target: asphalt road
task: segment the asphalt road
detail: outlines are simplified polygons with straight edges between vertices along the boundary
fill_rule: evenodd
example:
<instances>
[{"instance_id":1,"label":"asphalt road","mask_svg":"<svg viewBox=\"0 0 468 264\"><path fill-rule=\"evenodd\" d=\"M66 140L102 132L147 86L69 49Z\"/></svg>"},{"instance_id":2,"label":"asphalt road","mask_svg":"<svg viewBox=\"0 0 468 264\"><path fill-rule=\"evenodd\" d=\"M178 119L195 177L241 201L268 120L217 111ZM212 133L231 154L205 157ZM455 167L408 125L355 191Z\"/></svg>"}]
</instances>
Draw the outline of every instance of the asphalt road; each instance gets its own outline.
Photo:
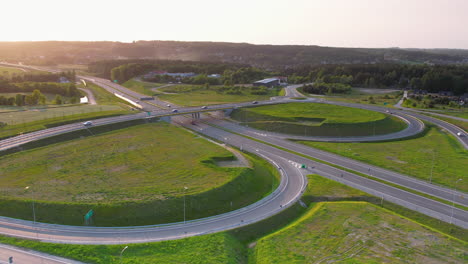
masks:
<instances>
[{"instance_id":1,"label":"asphalt road","mask_svg":"<svg viewBox=\"0 0 468 264\"><path fill-rule=\"evenodd\" d=\"M413 194L357 175L351 174L327 165L318 163L294 154L228 132L205 124L199 124L195 129L200 133L257 154L276 165L282 176L281 184L272 195L268 196L254 204L236 211L213 217L168 225L120 228L85 227L53 225L14 219L0 218L0 233L44 241L63 243L98 244L117 244L156 241L174 239L226 230L238 227L261 220L277 213L291 205L300 198L306 184L303 174L317 173L333 179L337 179L347 184L406 207L463 227L468 229L468 215L466 211ZM305 164L315 167L307 172L297 168L298 164ZM453 209L453 219L451 216Z\"/></svg>"},{"instance_id":2,"label":"asphalt road","mask_svg":"<svg viewBox=\"0 0 468 264\"><path fill-rule=\"evenodd\" d=\"M261 220L279 212L299 199L305 187L306 181L302 174L316 173L339 181L417 211L468 229L468 215L466 211L389 186L327 165L318 163L311 160L282 150L226 131L206 124L199 124L195 129L200 133L262 156L276 166L282 175L281 185L269 196L251 205L236 211L208 218L166 225L138 227L106 228L52 225L2 217L0 219L0 233L45 241L68 243L107 244L134 243L138 242L168 240L220 231L234 228ZM164 115L168 110L163 108L162 102L155 100L144 106ZM82 129L82 124L74 124L69 127L63 126L61 131L47 131L44 133L62 133L68 129ZM122 91L119 86L107 81L104 88ZM306 164L315 167L309 171L303 171L297 168L298 164ZM329 156L325 156L326 161L339 164L345 161L335 161ZM128 118L142 118L141 114L119 117L123 119ZM271 144L278 145L284 143L284 139L273 137L272 138L279 141ZM181 112L189 113L194 110L181 109ZM441 189L441 196L445 195L446 190ZM33 139L12 138L18 140L35 140ZM299 146L289 146L294 150ZM382 173L376 169L376 175ZM458 198L459 194L451 193ZM361 167L358 163L356 170ZM211 105L209 111L214 109ZM463 199L461 204L465 204Z\"/></svg>"},{"instance_id":3,"label":"asphalt road","mask_svg":"<svg viewBox=\"0 0 468 264\"><path fill-rule=\"evenodd\" d=\"M83 264L80 262L51 255L40 252L12 246L0 244L0 264L5 264L9 263L9 258L13 256L13 264L33 264L37 263L46 264Z\"/></svg>"}]
</instances>

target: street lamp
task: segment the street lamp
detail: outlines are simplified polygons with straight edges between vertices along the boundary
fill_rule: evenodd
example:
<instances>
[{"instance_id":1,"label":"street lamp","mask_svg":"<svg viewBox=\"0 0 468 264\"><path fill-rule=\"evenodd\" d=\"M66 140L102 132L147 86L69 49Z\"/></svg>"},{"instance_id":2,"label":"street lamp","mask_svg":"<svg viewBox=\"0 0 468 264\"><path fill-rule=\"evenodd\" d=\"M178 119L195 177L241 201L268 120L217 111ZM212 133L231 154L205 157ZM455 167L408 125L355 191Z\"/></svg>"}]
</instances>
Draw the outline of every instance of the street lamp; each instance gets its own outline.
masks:
<instances>
[{"instance_id":1,"label":"street lamp","mask_svg":"<svg viewBox=\"0 0 468 264\"><path fill-rule=\"evenodd\" d=\"M32 190L31 192L32 205L33 217L33 222L35 225L36 221L35 208L35 206L33 194ZM25 189L26 190L30 189L30 186L26 186Z\"/></svg>"},{"instance_id":2,"label":"street lamp","mask_svg":"<svg viewBox=\"0 0 468 264\"><path fill-rule=\"evenodd\" d=\"M454 205L455 191L455 187L454 187L453 191L452 202L452 210L450 220L450 224L452 224L454 213ZM455 183L455 186L456 186L458 182L462 180L462 178L458 179Z\"/></svg>"},{"instance_id":3,"label":"street lamp","mask_svg":"<svg viewBox=\"0 0 468 264\"><path fill-rule=\"evenodd\" d=\"M185 196L186 190L189 188L185 186L184 189L184 225L186 222L186 194Z\"/></svg>"},{"instance_id":4,"label":"street lamp","mask_svg":"<svg viewBox=\"0 0 468 264\"><path fill-rule=\"evenodd\" d=\"M120 263L122 263L122 255L124 251L129 247L127 246L125 246L120 253Z\"/></svg>"}]
</instances>

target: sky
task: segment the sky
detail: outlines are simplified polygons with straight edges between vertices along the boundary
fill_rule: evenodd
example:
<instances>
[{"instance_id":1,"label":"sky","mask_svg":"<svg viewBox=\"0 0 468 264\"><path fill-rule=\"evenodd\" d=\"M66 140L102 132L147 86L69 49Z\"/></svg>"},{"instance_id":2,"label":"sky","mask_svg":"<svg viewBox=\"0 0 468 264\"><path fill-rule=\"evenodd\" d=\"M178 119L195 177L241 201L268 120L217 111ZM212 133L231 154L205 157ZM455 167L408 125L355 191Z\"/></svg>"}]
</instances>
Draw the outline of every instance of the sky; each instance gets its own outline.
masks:
<instances>
[{"instance_id":1,"label":"sky","mask_svg":"<svg viewBox=\"0 0 468 264\"><path fill-rule=\"evenodd\" d=\"M226 42L244 42L256 44L287 44L352 47L450 48L468 49L468 0L232 0L228 1L216 0L82 0L75 1L65 0L2 0L0 20L0 41L78 40L83 41L96 41L105 40L129 42L139 40L219 41Z\"/></svg>"}]
</instances>

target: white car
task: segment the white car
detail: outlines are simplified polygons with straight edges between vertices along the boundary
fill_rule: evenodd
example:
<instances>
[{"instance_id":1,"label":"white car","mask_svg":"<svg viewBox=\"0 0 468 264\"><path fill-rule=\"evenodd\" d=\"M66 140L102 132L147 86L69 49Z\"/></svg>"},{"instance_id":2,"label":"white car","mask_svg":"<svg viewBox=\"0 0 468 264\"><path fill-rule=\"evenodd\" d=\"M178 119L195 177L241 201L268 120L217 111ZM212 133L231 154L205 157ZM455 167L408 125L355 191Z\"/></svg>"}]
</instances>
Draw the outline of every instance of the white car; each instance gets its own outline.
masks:
<instances>
[{"instance_id":1,"label":"white car","mask_svg":"<svg viewBox=\"0 0 468 264\"><path fill-rule=\"evenodd\" d=\"M92 126L92 122L91 121L87 121L82 124L85 126Z\"/></svg>"},{"instance_id":2,"label":"white car","mask_svg":"<svg viewBox=\"0 0 468 264\"><path fill-rule=\"evenodd\" d=\"M200 108L204 109L207 109L207 106L203 106Z\"/></svg>"},{"instance_id":3,"label":"white car","mask_svg":"<svg viewBox=\"0 0 468 264\"><path fill-rule=\"evenodd\" d=\"M462 137L465 135L461 132L459 132L458 131L457 136Z\"/></svg>"},{"instance_id":4,"label":"white car","mask_svg":"<svg viewBox=\"0 0 468 264\"><path fill-rule=\"evenodd\" d=\"M171 107L171 105L169 104L165 105L168 107Z\"/></svg>"},{"instance_id":5,"label":"white car","mask_svg":"<svg viewBox=\"0 0 468 264\"><path fill-rule=\"evenodd\" d=\"M179 111L177 109L173 109L173 110L171 111L175 113Z\"/></svg>"}]
</instances>

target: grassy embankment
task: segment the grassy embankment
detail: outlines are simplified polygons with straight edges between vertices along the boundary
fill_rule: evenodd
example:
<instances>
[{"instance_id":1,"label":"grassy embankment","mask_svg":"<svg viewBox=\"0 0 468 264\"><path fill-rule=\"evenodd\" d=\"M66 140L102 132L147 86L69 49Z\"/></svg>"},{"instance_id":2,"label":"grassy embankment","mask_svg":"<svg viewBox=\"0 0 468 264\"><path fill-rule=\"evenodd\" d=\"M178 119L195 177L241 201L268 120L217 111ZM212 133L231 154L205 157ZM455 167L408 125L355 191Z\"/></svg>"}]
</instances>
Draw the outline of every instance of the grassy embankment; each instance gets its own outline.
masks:
<instances>
[{"instance_id":1,"label":"grassy embankment","mask_svg":"<svg viewBox=\"0 0 468 264\"><path fill-rule=\"evenodd\" d=\"M39 130L59 125L93 119L126 114L134 113L126 103L107 92L104 89L93 84L89 84L86 88L92 91L95 96L98 105L71 105L61 106L55 105L31 107L0 107L0 120L7 123L8 125L0 129L0 138L4 138L14 136L20 134Z\"/></svg>"},{"instance_id":2,"label":"grassy embankment","mask_svg":"<svg viewBox=\"0 0 468 264\"><path fill-rule=\"evenodd\" d=\"M259 240L251 257L253 263L318 263L330 261L345 263L420 263L424 262L439 263L449 263L464 262L467 244L461 241L450 238L434 230L429 229L399 215L365 202L322 202L313 207L299 219L287 227Z\"/></svg>"},{"instance_id":3,"label":"grassy embankment","mask_svg":"<svg viewBox=\"0 0 468 264\"><path fill-rule=\"evenodd\" d=\"M386 256L397 262L408 260L420 259L423 254L426 261L433 262L443 260L463 263L463 253L466 249L467 234L464 229L444 223L407 209L384 201L382 207L395 212L399 215L367 205L363 208L373 214L364 214L362 218L370 222L364 222L355 216L364 213L362 208L347 206L340 211L334 210L333 206L342 206L341 201L367 201L380 205L380 199L317 175L309 175L309 184L302 199L310 208L323 201L336 201L328 211L315 209L320 214L315 214L308 209L296 204L276 216L252 225L226 232L172 241L138 244L131 244L124 254L122 263L261 263L263 259L268 263L285 263L272 261L284 257L307 259L312 255L328 253L334 255L333 246L349 241L348 238L357 238L357 234L366 234L360 237L368 241L375 241L374 245L347 260L353 263L362 262L361 258L365 258L364 262L377 263L379 256ZM118 260L120 252L124 245L118 246L69 245L37 242L4 237L0 237L2 243L13 244L91 263L114 263ZM271 245L272 237L279 240L285 247L271 254L270 248L263 245ZM397 242L380 249L378 255L371 254L378 245L387 245L390 241ZM376 220L383 224L386 229L374 231ZM298 238L289 230L297 230L309 239ZM310 221L315 221L310 229L304 229L304 222L309 225ZM453 240L442 232L455 236ZM319 245L324 245L320 250L316 250ZM269 258L265 258L265 253L270 254ZM314 225L318 221L323 225ZM344 228L344 232L335 232ZM456 239L465 240L461 243ZM350 217L348 222L344 217ZM386 238L380 243L382 237ZM286 228L291 224L292 228ZM261 241L265 237L266 242ZM372 260L375 255L376 261Z\"/></svg>"},{"instance_id":4,"label":"grassy embankment","mask_svg":"<svg viewBox=\"0 0 468 264\"><path fill-rule=\"evenodd\" d=\"M95 214L94 224L99 226L140 225L183 221L183 197L186 193L186 211L187 219L195 219L225 212L245 206L258 200L268 193L276 183L276 172L265 162L250 156L249 160L253 164L252 168L230 168L217 166L217 160L232 160L234 155L224 149L190 133L165 123L143 125L115 131L83 139L77 139L44 147L24 151L0 157L0 186L2 199L0 209L1 215L25 219L31 219L31 198L35 201L36 216L38 221L56 223L79 225L83 224L83 215L92 208ZM25 186L30 186L29 190L25 190Z\"/></svg>"},{"instance_id":5,"label":"grassy embankment","mask_svg":"<svg viewBox=\"0 0 468 264\"><path fill-rule=\"evenodd\" d=\"M455 138L431 125L430 128L423 136L417 138L398 141L366 143L334 143L322 142L300 141L300 143L316 148L361 161L384 168L408 175L424 180L430 181L432 170L432 182L464 191L468 191L468 186L467 182L455 184L456 180L460 178L466 178L468 152L459 144Z\"/></svg>"},{"instance_id":6,"label":"grassy embankment","mask_svg":"<svg viewBox=\"0 0 468 264\"><path fill-rule=\"evenodd\" d=\"M393 116L371 111L355 108L313 103L290 103L284 104L244 108L234 110L231 115L233 119L241 122L241 124L264 130L297 135L316 136L364 136L386 134L399 131L405 128L406 124L397 118Z\"/></svg>"},{"instance_id":7,"label":"grassy embankment","mask_svg":"<svg viewBox=\"0 0 468 264\"><path fill-rule=\"evenodd\" d=\"M188 106L196 106L220 104L241 102L256 101L269 100L270 97L278 95L281 89L267 89L261 92L258 87L235 87L213 86L206 88L205 86L191 85L176 85L162 88L159 91L167 93L165 94L162 93L157 96L162 100L167 101L177 105Z\"/></svg>"},{"instance_id":8,"label":"grassy embankment","mask_svg":"<svg viewBox=\"0 0 468 264\"><path fill-rule=\"evenodd\" d=\"M122 84L123 86L141 94L144 94L150 96L157 94L157 92L156 92L151 89L159 87L164 85L165 84L147 82L141 81L134 79L132 79Z\"/></svg>"},{"instance_id":9,"label":"grassy embankment","mask_svg":"<svg viewBox=\"0 0 468 264\"><path fill-rule=\"evenodd\" d=\"M319 96L316 98L323 98L324 100L345 102L350 103L370 104L391 107L398 102L402 95L402 91L383 93L370 93L361 91L355 88L353 88L350 94L335 94ZM298 88L298 91L305 95L314 96L305 92L300 88Z\"/></svg>"},{"instance_id":10,"label":"grassy embankment","mask_svg":"<svg viewBox=\"0 0 468 264\"><path fill-rule=\"evenodd\" d=\"M425 113L425 114L435 118L440 119L447 122L455 125L465 130L466 131L468 131L468 122L463 121L456 119L445 117L439 116L437 115L433 115L429 113ZM468 117L464 117L462 118L466 118Z\"/></svg>"}]
</instances>

